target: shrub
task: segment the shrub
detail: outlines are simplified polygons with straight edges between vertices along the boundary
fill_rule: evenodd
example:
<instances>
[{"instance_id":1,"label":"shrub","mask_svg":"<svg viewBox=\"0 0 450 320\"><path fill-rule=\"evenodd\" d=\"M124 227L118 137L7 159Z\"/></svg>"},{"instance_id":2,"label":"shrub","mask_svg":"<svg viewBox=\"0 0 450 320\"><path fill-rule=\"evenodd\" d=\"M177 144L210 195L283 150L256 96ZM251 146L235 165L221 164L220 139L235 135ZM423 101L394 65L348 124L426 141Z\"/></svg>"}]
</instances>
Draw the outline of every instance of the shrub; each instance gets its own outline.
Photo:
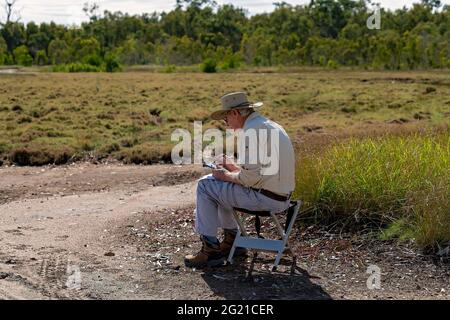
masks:
<instances>
[{"instance_id":1,"label":"shrub","mask_svg":"<svg viewBox=\"0 0 450 320\"><path fill-rule=\"evenodd\" d=\"M410 224L403 228L404 232L412 232L419 246L430 251L436 250L440 247L445 247L450 245L450 200L449 183L440 185L436 185L428 190L422 192L418 198L411 198L411 216L416 219L412 229Z\"/></svg>"},{"instance_id":2,"label":"shrub","mask_svg":"<svg viewBox=\"0 0 450 320\"><path fill-rule=\"evenodd\" d=\"M10 146L5 142L0 141L0 155L7 153L7 152L10 148Z\"/></svg>"},{"instance_id":3,"label":"shrub","mask_svg":"<svg viewBox=\"0 0 450 320\"><path fill-rule=\"evenodd\" d=\"M158 108L153 108L149 110L150 115L154 116L159 117L162 111L163 110L161 110Z\"/></svg>"},{"instance_id":4,"label":"shrub","mask_svg":"<svg viewBox=\"0 0 450 320\"><path fill-rule=\"evenodd\" d=\"M103 62L102 58L99 56L95 54L91 54L91 55L86 56L83 60L85 64L86 64L97 67L101 67Z\"/></svg>"},{"instance_id":5,"label":"shrub","mask_svg":"<svg viewBox=\"0 0 450 320\"><path fill-rule=\"evenodd\" d=\"M51 72L68 72L67 69L67 65L63 64L59 65L53 65L51 70L53 71Z\"/></svg>"},{"instance_id":6,"label":"shrub","mask_svg":"<svg viewBox=\"0 0 450 320\"><path fill-rule=\"evenodd\" d=\"M32 118L28 116L23 116L21 117L17 120L18 125L19 124L28 123L30 123L32 122Z\"/></svg>"},{"instance_id":7,"label":"shrub","mask_svg":"<svg viewBox=\"0 0 450 320\"><path fill-rule=\"evenodd\" d=\"M7 44L1 34L0 36L0 65L7 64L13 64L13 62L10 55L8 54L7 45Z\"/></svg>"},{"instance_id":8,"label":"shrub","mask_svg":"<svg viewBox=\"0 0 450 320\"><path fill-rule=\"evenodd\" d=\"M239 68L241 63L241 58L236 54L232 55L226 56L220 65L220 69L224 70L235 69Z\"/></svg>"},{"instance_id":9,"label":"shrub","mask_svg":"<svg viewBox=\"0 0 450 320\"><path fill-rule=\"evenodd\" d=\"M105 58L105 71L108 72L118 72L122 70L121 66L117 57L111 54L108 54Z\"/></svg>"},{"instance_id":10,"label":"shrub","mask_svg":"<svg viewBox=\"0 0 450 320\"><path fill-rule=\"evenodd\" d=\"M341 110L342 112L347 113L356 113L357 111L355 107L353 106L344 106L346 107L342 107Z\"/></svg>"},{"instance_id":11,"label":"shrub","mask_svg":"<svg viewBox=\"0 0 450 320\"><path fill-rule=\"evenodd\" d=\"M33 59L29 53L28 47L27 47L23 45L18 47L13 51L15 59L17 64L24 66L31 66L33 62Z\"/></svg>"},{"instance_id":12,"label":"shrub","mask_svg":"<svg viewBox=\"0 0 450 320\"><path fill-rule=\"evenodd\" d=\"M15 105L12 107L12 111L16 112L17 113L21 113L23 110L23 108L19 105Z\"/></svg>"},{"instance_id":13,"label":"shrub","mask_svg":"<svg viewBox=\"0 0 450 320\"><path fill-rule=\"evenodd\" d=\"M14 163L20 166L39 166L49 164L58 164L56 165L67 163L68 161L74 153L73 149L66 147L59 147L46 145L36 144L29 144L31 145L26 145L15 148L12 149L9 155L9 160Z\"/></svg>"},{"instance_id":14,"label":"shrub","mask_svg":"<svg viewBox=\"0 0 450 320\"><path fill-rule=\"evenodd\" d=\"M103 70L99 67L87 64L77 63L72 63L70 64L66 64L53 66L52 71L55 72L67 72L71 73L82 72L100 72Z\"/></svg>"},{"instance_id":15,"label":"shrub","mask_svg":"<svg viewBox=\"0 0 450 320\"><path fill-rule=\"evenodd\" d=\"M171 64L167 64L167 66L166 64L163 70L164 73L172 73L176 71L177 67L175 65Z\"/></svg>"},{"instance_id":16,"label":"shrub","mask_svg":"<svg viewBox=\"0 0 450 320\"><path fill-rule=\"evenodd\" d=\"M300 160L297 181L297 192L315 216L331 220L342 219L350 219L354 221L375 223L382 226L392 225L398 232L392 232L398 236L413 237L423 249L435 249L439 245L450 243L450 221L449 217L450 181L448 173L450 155L449 142L445 135L429 135L425 136L413 135L405 137L387 137L374 139L354 140L334 146L323 155ZM401 218L407 223L398 223Z\"/></svg>"},{"instance_id":17,"label":"shrub","mask_svg":"<svg viewBox=\"0 0 450 320\"><path fill-rule=\"evenodd\" d=\"M334 60L329 60L327 66L329 69L333 69L335 70L339 68L339 66L338 62L337 62Z\"/></svg>"},{"instance_id":18,"label":"shrub","mask_svg":"<svg viewBox=\"0 0 450 320\"><path fill-rule=\"evenodd\" d=\"M201 71L207 73L213 73L217 72L217 63L214 59L208 58L207 59L206 58L201 66Z\"/></svg>"},{"instance_id":19,"label":"shrub","mask_svg":"<svg viewBox=\"0 0 450 320\"><path fill-rule=\"evenodd\" d=\"M118 159L123 161L124 163L133 164L151 164L159 162L171 162L171 147L168 145L163 145L152 143L145 143L131 148L123 151L118 155Z\"/></svg>"},{"instance_id":20,"label":"shrub","mask_svg":"<svg viewBox=\"0 0 450 320\"><path fill-rule=\"evenodd\" d=\"M120 145L125 148L130 148L137 144L138 143L137 139L131 139L125 138L121 140L120 141Z\"/></svg>"},{"instance_id":21,"label":"shrub","mask_svg":"<svg viewBox=\"0 0 450 320\"><path fill-rule=\"evenodd\" d=\"M104 145L97 150L96 153L98 159L102 159L105 158L113 153L118 151L121 149L120 145L116 142L112 142L112 143Z\"/></svg>"},{"instance_id":22,"label":"shrub","mask_svg":"<svg viewBox=\"0 0 450 320\"><path fill-rule=\"evenodd\" d=\"M39 50L36 54L35 60L35 64L42 66L42 65L46 65L48 63L48 59L45 50Z\"/></svg>"}]
</instances>

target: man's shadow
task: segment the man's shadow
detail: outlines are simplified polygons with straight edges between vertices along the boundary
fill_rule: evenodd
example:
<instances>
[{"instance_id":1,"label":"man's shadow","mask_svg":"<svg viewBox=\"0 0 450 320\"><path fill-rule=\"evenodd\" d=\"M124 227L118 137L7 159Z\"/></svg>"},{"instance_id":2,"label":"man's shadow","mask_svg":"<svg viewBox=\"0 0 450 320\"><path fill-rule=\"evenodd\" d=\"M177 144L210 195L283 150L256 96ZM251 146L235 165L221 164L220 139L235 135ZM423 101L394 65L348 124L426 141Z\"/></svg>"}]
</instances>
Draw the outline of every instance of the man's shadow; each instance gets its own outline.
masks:
<instances>
[{"instance_id":1,"label":"man's shadow","mask_svg":"<svg viewBox=\"0 0 450 320\"><path fill-rule=\"evenodd\" d=\"M262 300L266 299L301 300L327 300L331 299L330 295L324 291L322 287L312 282L311 279L319 277L312 276L305 270L297 266L293 267L291 261L282 259L278 270L283 269L272 273L268 270L261 267L264 265L271 265L274 259L268 258L269 259L259 257L254 260L250 255L249 260L253 262L246 261L245 259L235 260L234 265L227 265L219 268L205 269L202 277L206 283L217 296L230 300Z\"/></svg>"}]
</instances>

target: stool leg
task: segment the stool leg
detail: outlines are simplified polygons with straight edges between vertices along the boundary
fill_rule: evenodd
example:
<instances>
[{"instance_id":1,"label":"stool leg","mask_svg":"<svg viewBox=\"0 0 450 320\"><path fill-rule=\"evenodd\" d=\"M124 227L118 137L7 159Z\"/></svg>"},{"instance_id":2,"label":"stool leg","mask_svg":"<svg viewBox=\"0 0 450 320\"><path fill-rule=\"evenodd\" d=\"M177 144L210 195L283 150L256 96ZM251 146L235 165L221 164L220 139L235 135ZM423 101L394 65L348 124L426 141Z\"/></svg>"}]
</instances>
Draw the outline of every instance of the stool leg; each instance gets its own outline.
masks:
<instances>
[{"instance_id":1,"label":"stool leg","mask_svg":"<svg viewBox=\"0 0 450 320\"><path fill-rule=\"evenodd\" d=\"M236 237L229 254L228 259L227 258L228 263L232 264L233 262L233 258L236 248L236 240L241 237L241 233L240 229L239 229L236 235Z\"/></svg>"},{"instance_id":2,"label":"stool leg","mask_svg":"<svg viewBox=\"0 0 450 320\"><path fill-rule=\"evenodd\" d=\"M272 272L276 271L277 268L282 256L286 246L287 240L287 236L284 231L282 227L275 214L271 213L272 220L273 220L276 226L277 230L283 241L283 247L279 249L274 263L272 267Z\"/></svg>"},{"instance_id":3,"label":"stool leg","mask_svg":"<svg viewBox=\"0 0 450 320\"><path fill-rule=\"evenodd\" d=\"M238 225L239 229L244 236L247 237L248 235L246 231L245 225L244 224L240 218L237 212L235 211L233 211L233 215Z\"/></svg>"},{"instance_id":4,"label":"stool leg","mask_svg":"<svg viewBox=\"0 0 450 320\"><path fill-rule=\"evenodd\" d=\"M245 226L240 218L238 213L234 210L233 213L234 218L236 222L238 225L238 231L236 235L236 237L227 260L229 262L228 263L232 264L233 262L233 257L236 249L236 245L237 239L241 238L241 235L244 235L244 237L247 237L248 235L246 231Z\"/></svg>"},{"instance_id":5,"label":"stool leg","mask_svg":"<svg viewBox=\"0 0 450 320\"><path fill-rule=\"evenodd\" d=\"M249 271L246 278L249 280L252 280L254 267L256 259L257 259L257 253L256 249L253 253L253 257L251 261L251 265L250 266Z\"/></svg>"},{"instance_id":6,"label":"stool leg","mask_svg":"<svg viewBox=\"0 0 450 320\"><path fill-rule=\"evenodd\" d=\"M281 258L283 254L284 249L280 249L277 254L275 261L272 267L272 272L276 271L277 268L280 262Z\"/></svg>"},{"instance_id":7,"label":"stool leg","mask_svg":"<svg viewBox=\"0 0 450 320\"><path fill-rule=\"evenodd\" d=\"M278 219L275 214L271 213L272 220L273 220L276 226L278 232L280 236L284 239L285 235L285 233Z\"/></svg>"},{"instance_id":8,"label":"stool leg","mask_svg":"<svg viewBox=\"0 0 450 320\"><path fill-rule=\"evenodd\" d=\"M295 274L295 272L297 265L297 258L294 254L292 257L291 271L290 274L293 275Z\"/></svg>"}]
</instances>

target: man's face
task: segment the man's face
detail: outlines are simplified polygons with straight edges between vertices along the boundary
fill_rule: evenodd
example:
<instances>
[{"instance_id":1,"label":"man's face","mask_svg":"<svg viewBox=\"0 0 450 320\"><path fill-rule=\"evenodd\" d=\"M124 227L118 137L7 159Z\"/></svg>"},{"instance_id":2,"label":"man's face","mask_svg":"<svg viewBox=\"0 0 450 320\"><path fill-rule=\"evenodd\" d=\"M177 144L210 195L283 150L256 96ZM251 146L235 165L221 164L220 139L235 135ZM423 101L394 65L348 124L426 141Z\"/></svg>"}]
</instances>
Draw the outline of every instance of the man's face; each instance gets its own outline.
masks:
<instances>
[{"instance_id":1,"label":"man's face","mask_svg":"<svg viewBox=\"0 0 450 320\"><path fill-rule=\"evenodd\" d=\"M231 110L233 111L229 111L224 119L224 120L228 127L235 130L243 128L245 121L245 117L241 116L241 115L238 110Z\"/></svg>"}]
</instances>

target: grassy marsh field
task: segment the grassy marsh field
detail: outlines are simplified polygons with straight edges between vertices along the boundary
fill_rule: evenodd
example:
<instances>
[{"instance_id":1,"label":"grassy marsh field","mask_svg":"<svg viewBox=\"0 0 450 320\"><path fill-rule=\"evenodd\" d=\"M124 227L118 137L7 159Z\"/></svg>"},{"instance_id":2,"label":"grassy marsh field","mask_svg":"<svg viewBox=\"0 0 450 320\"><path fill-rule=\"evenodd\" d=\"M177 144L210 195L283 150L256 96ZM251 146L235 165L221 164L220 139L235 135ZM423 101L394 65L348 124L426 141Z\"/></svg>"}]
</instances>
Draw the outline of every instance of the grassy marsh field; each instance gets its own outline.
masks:
<instances>
[{"instance_id":1,"label":"grassy marsh field","mask_svg":"<svg viewBox=\"0 0 450 320\"><path fill-rule=\"evenodd\" d=\"M278 72L274 69L264 69L257 72L221 73L217 74L129 72L113 74L70 74L50 73L0 74L0 164L34 165L59 164L82 159L116 159L126 163L147 164L170 160L170 135L175 128L193 129L193 121L204 121L203 130L212 127L224 128L223 123L209 120L210 112L219 107L219 97L227 92L242 90L248 92L251 100L266 102L261 112L284 126L293 139L298 153L298 194L305 202L306 211L322 217L345 217L347 223L373 221L389 228L384 233L385 237L414 238L423 249L439 250L450 242L449 211L449 181L448 168L449 150L448 127L450 112L450 72L380 72L305 70L296 72Z\"/></svg>"},{"instance_id":2,"label":"grassy marsh field","mask_svg":"<svg viewBox=\"0 0 450 320\"><path fill-rule=\"evenodd\" d=\"M171 148L170 135L175 128L186 128L192 130L193 120L204 120L204 128L215 126L222 127L221 123L208 121L211 110L218 108L220 96L226 92L240 90L247 91L253 101L264 101L266 105L261 111L283 125L294 139L301 141L301 137L309 133L353 135L354 132L403 130L407 127L445 125L448 121L450 106L450 72L405 73L326 71L309 71L301 73L278 73L269 70L263 73L227 73L210 75L197 73L168 74L135 72L115 74L63 74L41 73L21 75L0 75L0 159L21 165L41 165L54 162L63 163L72 158L77 159L87 154L101 158L110 156L129 163L149 163L167 159Z\"/></svg>"}]
</instances>

